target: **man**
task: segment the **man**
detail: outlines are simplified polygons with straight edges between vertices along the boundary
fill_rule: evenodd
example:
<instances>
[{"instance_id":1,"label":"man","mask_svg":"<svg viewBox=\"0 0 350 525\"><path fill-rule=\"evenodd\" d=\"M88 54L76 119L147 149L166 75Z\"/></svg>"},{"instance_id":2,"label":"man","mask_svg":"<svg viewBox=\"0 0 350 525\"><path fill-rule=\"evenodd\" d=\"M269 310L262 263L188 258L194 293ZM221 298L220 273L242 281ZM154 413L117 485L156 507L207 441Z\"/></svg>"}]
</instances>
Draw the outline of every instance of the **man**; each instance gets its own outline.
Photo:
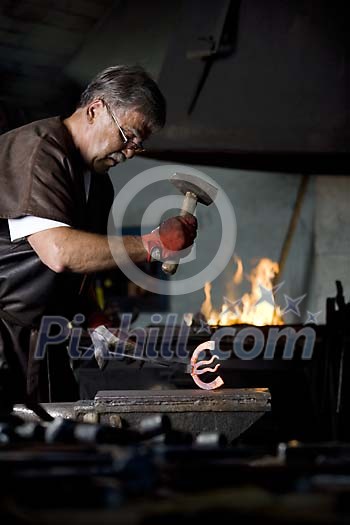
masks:
<instances>
[{"instance_id":1,"label":"man","mask_svg":"<svg viewBox=\"0 0 350 525\"><path fill-rule=\"evenodd\" d=\"M111 182L106 175L109 169L143 151L143 141L165 124L165 101L154 81L139 67L115 66L104 70L94 78L83 93L76 111L64 120L58 117L37 121L0 136L0 367L3 371L3 380L0 374L0 403L6 404L6 396L18 402L26 397L47 400L47 380L39 366L43 363L33 359L37 332L43 315L60 315L72 319L74 315L82 310L83 274L115 268L116 264L106 234L106 225L113 194ZM164 222L158 229L142 237L131 236L111 239L113 254L122 258L124 251L120 249L123 243L131 260L138 264L150 259L153 250L160 251L163 259L171 258L172 252L190 247L196 235L196 219L189 215L185 217L174 217ZM62 390L62 399L69 399L68 390ZM54 375L61 375L58 364Z\"/></svg>"}]
</instances>

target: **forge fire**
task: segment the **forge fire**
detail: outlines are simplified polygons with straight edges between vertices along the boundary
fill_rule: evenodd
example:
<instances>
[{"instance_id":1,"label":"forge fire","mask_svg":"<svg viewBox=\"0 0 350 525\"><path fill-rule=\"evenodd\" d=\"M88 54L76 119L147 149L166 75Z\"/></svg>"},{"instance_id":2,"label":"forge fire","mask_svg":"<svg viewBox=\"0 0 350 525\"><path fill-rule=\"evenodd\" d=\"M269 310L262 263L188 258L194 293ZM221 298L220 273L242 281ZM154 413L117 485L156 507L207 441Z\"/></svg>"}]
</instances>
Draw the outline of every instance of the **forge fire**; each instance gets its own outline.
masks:
<instances>
[{"instance_id":1,"label":"forge fire","mask_svg":"<svg viewBox=\"0 0 350 525\"><path fill-rule=\"evenodd\" d=\"M210 326L218 326L238 324L250 324L258 326L271 325L283 325L284 321L281 308L275 302L275 294L281 285L275 285L279 270L279 264L267 258L261 258L249 275L245 275L242 261L239 257L235 256L236 270L231 280L227 285L227 294L221 307L220 311L215 309L212 304L211 293L212 285L208 282L204 286L205 299L201 307L201 312ZM239 287L245 280L251 283L251 287L250 292L244 294L239 299Z\"/></svg>"}]
</instances>

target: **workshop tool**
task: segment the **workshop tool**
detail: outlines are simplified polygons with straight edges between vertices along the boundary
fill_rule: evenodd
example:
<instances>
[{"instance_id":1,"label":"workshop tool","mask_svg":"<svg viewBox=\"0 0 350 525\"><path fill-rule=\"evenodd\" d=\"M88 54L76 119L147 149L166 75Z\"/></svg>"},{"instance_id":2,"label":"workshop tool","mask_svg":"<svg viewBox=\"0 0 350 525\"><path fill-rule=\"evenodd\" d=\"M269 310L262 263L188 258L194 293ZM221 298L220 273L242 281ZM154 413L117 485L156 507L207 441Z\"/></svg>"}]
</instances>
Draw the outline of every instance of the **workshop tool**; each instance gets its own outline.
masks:
<instances>
[{"instance_id":1,"label":"workshop tool","mask_svg":"<svg viewBox=\"0 0 350 525\"><path fill-rule=\"evenodd\" d=\"M188 432L180 430L174 430L174 429L169 432L152 438L151 443L155 445L159 445L174 446L178 447L181 446L188 446L192 445L193 441L193 437L191 433L192 432Z\"/></svg>"},{"instance_id":2,"label":"workshop tool","mask_svg":"<svg viewBox=\"0 0 350 525\"><path fill-rule=\"evenodd\" d=\"M16 435L19 438L24 441L44 442L45 438L45 433L46 429L44 425L39 423L33 422L26 422L16 427L15 431Z\"/></svg>"},{"instance_id":3,"label":"workshop tool","mask_svg":"<svg viewBox=\"0 0 350 525\"><path fill-rule=\"evenodd\" d=\"M142 442L148 441L154 438L164 436L172 432L172 427L170 419L166 414L152 414L151 416L142 418L138 423L136 427L131 427L126 422L124 427L120 428L116 428L106 424L88 423L62 417L56 417L50 422L45 422L41 423L32 421L28 422L23 420L19 423L18 421L11 421L0 423L0 445L34 442L51 444L58 443L73 444L73 443L90 445L103 444L126 445L131 445ZM15 419L20 421L20 417Z\"/></svg>"},{"instance_id":4,"label":"workshop tool","mask_svg":"<svg viewBox=\"0 0 350 525\"><path fill-rule=\"evenodd\" d=\"M198 388L186 389L148 390L108 390L96 392L93 408L99 415L101 421L113 414L117 414L133 428L139 428L140 422L145 416L167 415L172 423L172 428L187 433L187 436L176 434L172 432L167 433L165 438L152 440L152 442L182 444L189 439L188 433L194 436L204 432L224 434L230 443L239 436L264 415L271 411L271 394L265 389L233 389L203 390ZM217 440L221 443L221 437Z\"/></svg>"},{"instance_id":5,"label":"workshop tool","mask_svg":"<svg viewBox=\"0 0 350 525\"><path fill-rule=\"evenodd\" d=\"M186 373L190 373L190 366L188 361L175 358L172 357L171 360L159 357L153 358L145 357L139 353L136 344L121 335L121 337L115 335L103 325L100 325L93 330L90 334L94 349L94 356L101 371L105 368L109 360L114 359L129 359L133 361L138 361L142 365L146 363L153 363L162 366L168 367L173 366L177 367L178 366ZM89 349L81 346L80 349Z\"/></svg>"},{"instance_id":6,"label":"workshop tool","mask_svg":"<svg viewBox=\"0 0 350 525\"><path fill-rule=\"evenodd\" d=\"M219 3L213 2L206 6L207 22L205 25L204 35L201 24L198 25L201 29L195 40L198 46L194 49L188 50L185 57L189 60L201 61L201 72L193 94L191 100L187 114L191 115L195 107L213 65L216 61L225 58L234 53L237 44L238 22L239 18L240 2L232 2L232 0L225 0ZM194 70L199 71L198 66ZM210 9L209 13L207 9Z\"/></svg>"},{"instance_id":7,"label":"workshop tool","mask_svg":"<svg viewBox=\"0 0 350 525\"><path fill-rule=\"evenodd\" d=\"M200 447L204 448L206 447L210 448L219 447L223 447L227 445L227 439L225 435L218 432L202 432L197 435L194 444L196 447Z\"/></svg>"},{"instance_id":8,"label":"workshop tool","mask_svg":"<svg viewBox=\"0 0 350 525\"><path fill-rule=\"evenodd\" d=\"M136 430L139 432L141 439L146 440L151 439L158 436L165 435L171 431L171 422L169 417L165 414L156 414L142 419Z\"/></svg>"},{"instance_id":9,"label":"workshop tool","mask_svg":"<svg viewBox=\"0 0 350 525\"><path fill-rule=\"evenodd\" d=\"M165 434L171 430L171 426L170 419L164 414L160 414L149 417L146 417L141 420L137 428L116 428L109 426L111 425L83 423L58 417L46 426L45 441L48 443L59 443L102 444L130 445L151 439L153 437Z\"/></svg>"},{"instance_id":10,"label":"workshop tool","mask_svg":"<svg viewBox=\"0 0 350 525\"><path fill-rule=\"evenodd\" d=\"M283 242L279 259L278 263L279 271L275 276L273 281L273 285L275 286L282 282L282 278L290 250L297 226L298 226L305 197L308 187L310 177L308 175L304 175L300 177L300 183L292 213L286 234Z\"/></svg>"},{"instance_id":11,"label":"workshop tool","mask_svg":"<svg viewBox=\"0 0 350 525\"><path fill-rule=\"evenodd\" d=\"M170 178L170 182L185 196L180 214L181 217L187 214L187 213L194 214L198 202L207 206L209 206L215 199L217 195L218 189L214 186L201 178L193 175L180 173L174 173ZM164 261L162 265L162 270L166 273L172 275L177 271L179 260Z\"/></svg>"},{"instance_id":12,"label":"workshop tool","mask_svg":"<svg viewBox=\"0 0 350 525\"><path fill-rule=\"evenodd\" d=\"M344 380L349 376L349 369L350 365L348 353L350 334L348 319L350 314L350 302L346 303L342 285L340 281L335 281L337 293L335 297L327 298L326 307L327 330L326 334L325 343L326 353L323 368L323 386L322 390L324 398L321 405L323 410L321 417L324 422L327 413L329 432L328 438L333 441L338 441L340 440L349 441L350 436L348 420L349 406L349 390L348 381Z\"/></svg>"}]
</instances>

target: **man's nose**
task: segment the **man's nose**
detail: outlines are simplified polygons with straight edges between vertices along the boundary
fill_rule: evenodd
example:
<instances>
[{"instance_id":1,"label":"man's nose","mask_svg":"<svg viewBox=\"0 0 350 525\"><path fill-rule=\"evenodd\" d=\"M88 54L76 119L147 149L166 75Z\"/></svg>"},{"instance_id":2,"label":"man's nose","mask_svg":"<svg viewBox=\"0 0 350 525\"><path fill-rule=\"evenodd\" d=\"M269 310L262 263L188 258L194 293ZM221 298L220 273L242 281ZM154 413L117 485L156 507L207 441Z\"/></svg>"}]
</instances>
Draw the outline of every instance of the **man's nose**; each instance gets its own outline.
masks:
<instances>
[{"instance_id":1,"label":"man's nose","mask_svg":"<svg viewBox=\"0 0 350 525\"><path fill-rule=\"evenodd\" d=\"M135 154L135 150L130 148L126 148L122 150L122 151L124 155L127 159L131 159Z\"/></svg>"}]
</instances>

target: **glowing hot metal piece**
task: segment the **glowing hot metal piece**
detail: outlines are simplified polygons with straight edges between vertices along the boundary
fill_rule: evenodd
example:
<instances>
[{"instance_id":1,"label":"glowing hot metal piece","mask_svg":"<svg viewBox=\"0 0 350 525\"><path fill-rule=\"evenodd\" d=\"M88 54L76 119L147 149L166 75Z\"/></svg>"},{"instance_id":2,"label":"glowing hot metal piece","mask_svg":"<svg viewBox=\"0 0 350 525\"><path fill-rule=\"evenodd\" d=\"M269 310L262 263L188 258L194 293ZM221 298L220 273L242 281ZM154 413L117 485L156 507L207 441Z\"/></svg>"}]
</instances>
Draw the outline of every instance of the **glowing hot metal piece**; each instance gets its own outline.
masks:
<instances>
[{"instance_id":1,"label":"glowing hot metal piece","mask_svg":"<svg viewBox=\"0 0 350 525\"><path fill-rule=\"evenodd\" d=\"M195 350L192 355L191 360L191 371L190 373L194 381L201 389L210 390L218 388L225 383L219 375L214 381L207 383L200 380L197 376L205 373L210 372L215 373L220 366L220 362L213 368L208 367L203 369L198 370L200 366L212 364L215 360L220 358L216 355L213 355L209 360L197 362L198 357L203 350L209 350L211 351L215 349L215 341L208 341L199 345Z\"/></svg>"}]
</instances>

